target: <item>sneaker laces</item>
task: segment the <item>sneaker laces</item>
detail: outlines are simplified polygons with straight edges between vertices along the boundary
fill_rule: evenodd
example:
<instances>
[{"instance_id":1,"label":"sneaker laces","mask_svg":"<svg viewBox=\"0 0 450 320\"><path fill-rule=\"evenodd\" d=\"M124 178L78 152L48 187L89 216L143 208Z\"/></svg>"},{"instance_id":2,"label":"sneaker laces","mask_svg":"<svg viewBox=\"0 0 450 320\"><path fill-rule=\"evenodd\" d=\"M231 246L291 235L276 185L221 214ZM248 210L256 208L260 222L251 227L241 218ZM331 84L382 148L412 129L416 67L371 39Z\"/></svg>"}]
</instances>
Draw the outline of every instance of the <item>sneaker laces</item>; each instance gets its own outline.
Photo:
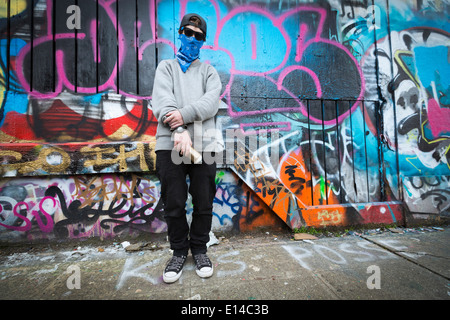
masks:
<instances>
[{"instance_id":1,"label":"sneaker laces","mask_svg":"<svg viewBox=\"0 0 450 320\"><path fill-rule=\"evenodd\" d=\"M212 264L210 260L206 254L196 254L198 255L194 255L194 258L197 268L200 269L204 267L212 267Z\"/></svg>"},{"instance_id":2,"label":"sneaker laces","mask_svg":"<svg viewBox=\"0 0 450 320\"><path fill-rule=\"evenodd\" d=\"M186 259L186 257L184 256L173 256L166 266L166 271L169 271L174 270L178 272L182 267L183 266Z\"/></svg>"}]
</instances>

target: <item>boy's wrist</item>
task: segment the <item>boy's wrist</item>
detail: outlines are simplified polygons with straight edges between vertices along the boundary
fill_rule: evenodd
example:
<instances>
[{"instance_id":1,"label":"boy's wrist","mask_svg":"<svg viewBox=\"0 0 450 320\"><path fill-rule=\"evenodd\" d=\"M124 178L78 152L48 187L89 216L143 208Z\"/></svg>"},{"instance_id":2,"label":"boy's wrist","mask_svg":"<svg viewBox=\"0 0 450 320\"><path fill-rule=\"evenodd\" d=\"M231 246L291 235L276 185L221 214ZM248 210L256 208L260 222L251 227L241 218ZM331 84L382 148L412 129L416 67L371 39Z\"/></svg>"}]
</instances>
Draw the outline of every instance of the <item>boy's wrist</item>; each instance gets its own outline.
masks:
<instances>
[{"instance_id":1,"label":"boy's wrist","mask_svg":"<svg viewBox=\"0 0 450 320\"><path fill-rule=\"evenodd\" d=\"M171 131L177 133L181 133L187 130L187 126L185 125L183 125L176 128L172 129L171 130Z\"/></svg>"}]
</instances>

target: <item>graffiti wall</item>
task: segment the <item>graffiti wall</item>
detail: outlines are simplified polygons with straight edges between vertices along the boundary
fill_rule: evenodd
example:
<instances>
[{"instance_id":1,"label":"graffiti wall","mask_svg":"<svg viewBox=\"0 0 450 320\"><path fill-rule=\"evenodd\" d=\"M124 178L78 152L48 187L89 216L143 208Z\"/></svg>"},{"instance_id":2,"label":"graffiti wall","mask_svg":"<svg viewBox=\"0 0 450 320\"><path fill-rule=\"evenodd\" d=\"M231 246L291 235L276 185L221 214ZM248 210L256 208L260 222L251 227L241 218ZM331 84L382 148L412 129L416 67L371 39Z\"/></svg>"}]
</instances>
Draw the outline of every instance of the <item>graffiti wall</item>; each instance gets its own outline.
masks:
<instances>
[{"instance_id":1,"label":"graffiti wall","mask_svg":"<svg viewBox=\"0 0 450 320\"><path fill-rule=\"evenodd\" d=\"M155 137L157 121L152 111L151 97L156 66L163 59L173 59L180 44L177 35L181 16L195 11L208 21L208 35L199 59L218 69L223 86L216 126L223 143L223 152L218 155L217 192L214 204L214 229L247 231L257 227L285 224L291 228L303 226L325 227L372 223L404 223L407 213L449 216L450 141L449 24L450 4L448 0L289 0L285 1L181 0L0 0L0 234L3 239L110 237L121 234L165 232L164 216L159 198L159 182L155 174Z\"/></svg>"},{"instance_id":2,"label":"graffiti wall","mask_svg":"<svg viewBox=\"0 0 450 320\"><path fill-rule=\"evenodd\" d=\"M167 231L159 192L160 188L158 179L153 174L132 174L113 174L62 176L39 178L33 177L25 179L5 179L0 186L1 226L0 240L21 240L25 237L28 241L38 239L72 239L92 237L107 239L119 234L134 236L144 233L158 233ZM225 230L246 231L258 226L271 226L280 227L283 223L248 187L233 174L220 169L216 176L217 193L213 205L213 230ZM186 206L189 222L192 218L192 203L190 197Z\"/></svg>"}]
</instances>

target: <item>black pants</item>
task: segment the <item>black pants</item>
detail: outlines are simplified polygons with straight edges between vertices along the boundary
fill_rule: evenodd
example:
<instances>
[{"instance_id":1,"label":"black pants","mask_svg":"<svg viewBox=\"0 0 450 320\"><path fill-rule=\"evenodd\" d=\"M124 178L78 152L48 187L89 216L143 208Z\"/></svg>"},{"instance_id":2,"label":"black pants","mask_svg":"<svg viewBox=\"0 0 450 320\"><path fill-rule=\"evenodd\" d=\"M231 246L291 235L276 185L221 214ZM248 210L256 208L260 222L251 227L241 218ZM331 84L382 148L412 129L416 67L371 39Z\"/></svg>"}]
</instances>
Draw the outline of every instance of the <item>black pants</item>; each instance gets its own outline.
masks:
<instances>
[{"instance_id":1,"label":"black pants","mask_svg":"<svg viewBox=\"0 0 450 320\"><path fill-rule=\"evenodd\" d=\"M209 233L211 229L213 202L216 191L215 177L216 173L216 163L208 164L204 163L198 164L174 164L171 157L173 151L165 150L156 151L156 169L158 177L161 183L161 195L164 206L165 217L168 227L168 234L171 248L175 255L187 254L190 248L192 254L206 253L207 249L206 245L209 240ZM187 222L186 213L186 203L188 190L192 197L193 211L190 229ZM186 179L188 174L190 182L189 191Z\"/></svg>"}]
</instances>

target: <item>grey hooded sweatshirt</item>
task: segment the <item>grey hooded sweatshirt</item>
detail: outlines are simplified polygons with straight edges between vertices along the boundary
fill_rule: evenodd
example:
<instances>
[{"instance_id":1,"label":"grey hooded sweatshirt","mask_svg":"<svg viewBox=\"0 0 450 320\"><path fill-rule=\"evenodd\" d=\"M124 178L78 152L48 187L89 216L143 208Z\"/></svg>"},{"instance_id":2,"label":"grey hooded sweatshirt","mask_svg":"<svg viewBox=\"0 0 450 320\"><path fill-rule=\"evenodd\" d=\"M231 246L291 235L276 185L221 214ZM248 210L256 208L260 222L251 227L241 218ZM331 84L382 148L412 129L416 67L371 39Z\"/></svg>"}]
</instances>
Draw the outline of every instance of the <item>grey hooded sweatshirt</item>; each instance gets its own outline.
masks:
<instances>
[{"instance_id":1,"label":"grey hooded sweatshirt","mask_svg":"<svg viewBox=\"0 0 450 320\"><path fill-rule=\"evenodd\" d=\"M158 120L155 151L162 150L172 150L174 145L172 137L172 133L168 125L164 125L162 119L164 115L173 110L178 109L183 117L184 124L187 125L193 144L194 149L198 151L216 151L215 115L218 111L222 86L219 76L214 67L198 60L194 61L189 67L185 73L181 69L176 59L162 60L158 66L155 74L152 98L152 110L155 116Z\"/></svg>"}]
</instances>

